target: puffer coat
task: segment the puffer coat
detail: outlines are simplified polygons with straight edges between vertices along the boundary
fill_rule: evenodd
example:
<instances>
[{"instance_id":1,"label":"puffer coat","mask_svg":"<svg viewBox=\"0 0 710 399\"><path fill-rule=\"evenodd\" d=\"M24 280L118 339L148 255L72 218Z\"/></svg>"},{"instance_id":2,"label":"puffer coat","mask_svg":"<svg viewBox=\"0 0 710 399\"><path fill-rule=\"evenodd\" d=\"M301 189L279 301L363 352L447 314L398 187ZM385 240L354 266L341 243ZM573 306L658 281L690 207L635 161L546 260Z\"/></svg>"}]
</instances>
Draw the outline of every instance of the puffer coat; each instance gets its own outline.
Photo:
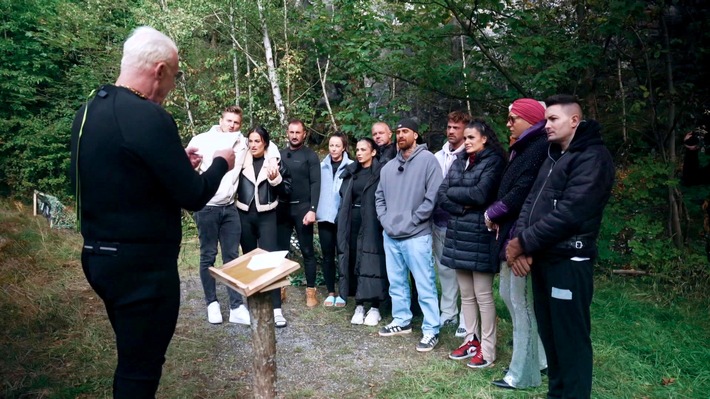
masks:
<instances>
[{"instance_id":1,"label":"puffer coat","mask_svg":"<svg viewBox=\"0 0 710 399\"><path fill-rule=\"evenodd\" d=\"M495 232L489 232L485 224L484 213L487 208L495 199L505 165L504 155L491 148L483 148L466 167L469 154L463 153L454 162L439 189L437 199L439 206L451 215L448 224L441 263L449 268L491 273L496 273L500 270L495 247L496 241Z\"/></svg>"}]
</instances>

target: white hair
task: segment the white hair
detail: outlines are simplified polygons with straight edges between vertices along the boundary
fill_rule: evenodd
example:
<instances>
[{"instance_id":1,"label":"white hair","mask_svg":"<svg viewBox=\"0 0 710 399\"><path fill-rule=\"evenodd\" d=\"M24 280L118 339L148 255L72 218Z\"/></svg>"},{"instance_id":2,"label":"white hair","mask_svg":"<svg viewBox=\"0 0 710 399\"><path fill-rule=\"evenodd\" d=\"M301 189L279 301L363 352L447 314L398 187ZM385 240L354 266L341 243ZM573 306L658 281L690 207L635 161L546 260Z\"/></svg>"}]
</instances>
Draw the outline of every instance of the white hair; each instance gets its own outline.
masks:
<instances>
[{"instance_id":1,"label":"white hair","mask_svg":"<svg viewBox=\"0 0 710 399\"><path fill-rule=\"evenodd\" d=\"M139 70L151 68L156 63L170 60L174 53L177 53L177 47L173 41L168 36L149 26L142 26L135 29L124 43L123 52L123 56L121 62L121 69L134 68Z\"/></svg>"}]
</instances>

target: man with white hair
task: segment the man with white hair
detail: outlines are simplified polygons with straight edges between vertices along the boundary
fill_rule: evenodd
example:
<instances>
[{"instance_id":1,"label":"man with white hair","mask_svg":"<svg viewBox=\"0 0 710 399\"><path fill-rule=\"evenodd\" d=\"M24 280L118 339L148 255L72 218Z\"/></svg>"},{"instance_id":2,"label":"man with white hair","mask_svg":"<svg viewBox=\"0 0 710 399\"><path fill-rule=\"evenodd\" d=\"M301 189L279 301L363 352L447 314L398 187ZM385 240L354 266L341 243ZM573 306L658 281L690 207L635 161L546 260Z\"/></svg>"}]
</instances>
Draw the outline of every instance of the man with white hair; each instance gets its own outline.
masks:
<instances>
[{"instance_id":1,"label":"man with white hair","mask_svg":"<svg viewBox=\"0 0 710 399\"><path fill-rule=\"evenodd\" d=\"M213 197L224 174L234 167L234 151L230 148L216 151L210 168L200 175L194 171L200 159L193 149L183 150L174 120L160 105L175 86L175 79L179 76L177 48L171 39L151 27L139 27L125 42L120 74L115 85L105 84L77 113L72 127L71 150L71 179L76 193L78 222L83 237L82 266L89 283L103 301L116 337L118 364L114 375L113 398L154 398L158 387L167 348L174 333L179 310L180 286L177 263L181 239L181 208L198 211Z\"/></svg>"}]
</instances>

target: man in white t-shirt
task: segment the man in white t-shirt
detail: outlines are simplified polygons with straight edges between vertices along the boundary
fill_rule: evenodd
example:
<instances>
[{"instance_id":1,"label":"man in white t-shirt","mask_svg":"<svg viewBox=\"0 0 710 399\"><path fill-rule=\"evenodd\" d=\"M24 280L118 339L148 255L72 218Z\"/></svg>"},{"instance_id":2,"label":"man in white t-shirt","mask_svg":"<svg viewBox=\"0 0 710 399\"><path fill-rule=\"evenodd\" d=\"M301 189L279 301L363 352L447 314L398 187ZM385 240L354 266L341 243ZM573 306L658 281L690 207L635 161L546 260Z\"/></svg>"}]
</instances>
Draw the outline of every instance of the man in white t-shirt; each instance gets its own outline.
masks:
<instances>
[{"instance_id":1,"label":"man in white t-shirt","mask_svg":"<svg viewBox=\"0 0 710 399\"><path fill-rule=\"evenodd\" d=\"M439 277L441 287L440 310L440 322L442 326L450 325L458 323L458 327L455 335L463 338L466 334L463 312L459 312L458 304L459 290L455 270L441 264L441 260L446 234L449 215L446 211L437 206L432 216L433 224L432 233L433 253ZM471 119L469 114L459 111L452 111L448 116L446 132L447 136L447 141L435 155L443 173L445 179L450 167L455 159L464 149L464 129Z\"/></svg>"}]
</instances>

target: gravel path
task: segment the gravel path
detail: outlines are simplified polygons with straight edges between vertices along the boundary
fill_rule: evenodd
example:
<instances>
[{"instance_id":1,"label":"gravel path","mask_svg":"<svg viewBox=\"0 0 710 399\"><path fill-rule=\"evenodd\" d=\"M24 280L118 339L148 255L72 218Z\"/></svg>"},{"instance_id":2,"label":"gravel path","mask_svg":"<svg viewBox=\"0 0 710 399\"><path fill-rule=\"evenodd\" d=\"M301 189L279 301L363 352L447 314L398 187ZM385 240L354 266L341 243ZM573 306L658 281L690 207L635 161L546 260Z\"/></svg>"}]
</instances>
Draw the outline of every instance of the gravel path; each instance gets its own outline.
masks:
<instances>
[{"instance_id":1,"label":"gravel path","mask_svg":"<svg viewBox=\"0 0 710 399\"><path fill-rule=\"evenodd\" d=\"M377 333L377 327L357 326L349 324L354 306L351 302L346 308L325 308L321 306L309 310L305 305L305 288L289 286L283 307L288 326L282 329L276 329L277 349L277 388L280 398L360 398L375 397L379 388L386 383L397 373L402 373L421 365L433 356L445 356L446 352L440 347L429 353L418 353L414 348L422 333L416 330L410 335L381 338ZM232 380L250 389L251 383L251 354L250 327L227 323L226 294L224 287L217 287L225 318L226 334L222 334L220 345L229 348L230 354L218 358L218 362L223 358L225 363L216 368L226 370ZM183 276L183 301L181 311L181 321L206 325L207 329L221 327L207 324L200 280L196 275ZM319 299L323 300L326 293L322 286L318 290ZM238 397L249 397L251 393L243 392ZM391 320L385 316L380 326ZM233 362L235 358L244 362Z\"/></svg>"}]
</instances>

